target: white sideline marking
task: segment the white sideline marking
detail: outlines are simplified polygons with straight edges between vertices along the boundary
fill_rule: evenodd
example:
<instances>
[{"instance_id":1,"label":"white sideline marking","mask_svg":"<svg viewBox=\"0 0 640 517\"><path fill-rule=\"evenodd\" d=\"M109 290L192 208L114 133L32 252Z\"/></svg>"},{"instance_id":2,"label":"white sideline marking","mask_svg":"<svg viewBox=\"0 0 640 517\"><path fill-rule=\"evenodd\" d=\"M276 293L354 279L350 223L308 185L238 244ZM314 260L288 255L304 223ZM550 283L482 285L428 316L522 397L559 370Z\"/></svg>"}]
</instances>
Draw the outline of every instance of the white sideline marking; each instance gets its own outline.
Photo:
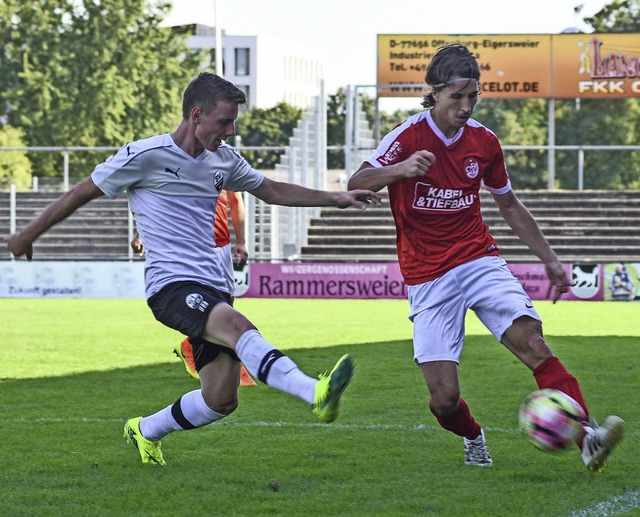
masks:
<instances>
[{"instance_id":1,"label":"white sideline marking","mask_svg":"<svg viewBox=\"0 0 640 517\"><path fill-rule=\"evenodd\" d=\"M282 428L286 427L307 428L339 428L346 429L379 430L432 431L447 432L439 426L435 426L423 424L412 425L392 424L351 424L333 423L329 424L317 422L318 423L302 423L275 421L238 422L222 420L210 425L216 427L225 426L248 427L269 427ZM0 418L0 423L4 424L21 423L38 423L42 424L55 423L76 423L80 422L91 423L120 423L124 424L130 417L118 419L109 419L82 417L80 418L37 418L33 419L21 418L8 419L4 418ZM486 426L482 428L487 432L509 434L520 433L519 429L508 429ZM640 431L633 431L631 432L625 432L625 437L640 435Z\"/></svg>"},{"instance_id":2,"label":"white sideline marking","mask_svg":"<svg viewBox=\"0 0 640 517\"><path fill-rule=\"evenodd\" d=\"M374 430L385 430L389 429L393 430L438 431L444 431L441 427L421 424L411 426L396 424L349 424L333 423L329 424L323 423L298 423L274 421L237 422L227 421L219 421L209 426L205 426L204 430L208 427L232 426L237 427L269 427L282 428L286 427L309 428L334 428L351 429ZM63 423L120 423L124 424L128 418L116 419L107 419L83 417L81 418L43 418L29 419L25 418L5 419L0 418L0 423L6 424L19 423L33 423L40 424ZM485 427L487 431L502 433L518 433L518 429L505 429Z\"/></svg>"},{"instance_id":3,"label":"white sideline marking","mask_svg":"<svg viewBox=\"0 0 640 517\"><path fill-rule=\"evenodd\" d=\"M592 504L581 510L575 510L568 513L568 517L610 517L623 514L631 510L640 508L640 489L626 490L622 495L613 497L607 501L603 501Z\"/></svg>"}]
</instances>

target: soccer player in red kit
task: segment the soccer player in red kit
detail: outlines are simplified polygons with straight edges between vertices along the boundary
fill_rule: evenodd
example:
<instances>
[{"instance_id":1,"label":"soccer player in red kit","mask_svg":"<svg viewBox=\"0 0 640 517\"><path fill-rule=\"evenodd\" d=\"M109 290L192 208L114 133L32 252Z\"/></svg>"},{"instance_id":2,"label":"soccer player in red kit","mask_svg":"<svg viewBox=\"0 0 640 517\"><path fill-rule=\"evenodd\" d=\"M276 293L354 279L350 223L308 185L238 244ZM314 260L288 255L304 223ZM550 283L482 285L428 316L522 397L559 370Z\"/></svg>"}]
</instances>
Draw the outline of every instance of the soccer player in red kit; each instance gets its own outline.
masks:
<instances>
[{"instance_id":1,"label":"soccer player in red kit","mask_svg":"<svg viewBox=\"0 0 640 517\"><path fill-rule=\"evenodd\" d=\"M464 45L454 44L439 48L427 69L426 82L430 89L423 99L424 111L412 116L385 136L378 147L349 180L348 189L365 188L377 191L386 187L396 227L398 259L407 288L413 329L414 361L422 370L430 395L429 408L442 427L463 438L466 465L492 466L483 430L460 393L458 365L464 342L464 324L466 311L470 308L498 340L531 370L538 387L560 390L574 399L588 412L579 384L550 349L543 337L541 319L520 283L510 272L481 216L479 190L481 186L491 193L503 217L516 234L545 265L555 303L570 285L562 266L531 214L513 192L499 141L494 133L471 117L479 96L480 74L476 58ZM608 416L601 427L583 421L584 431L578 441L586 467L593 471L601 470L614 447L621 441L624 433L624 421L616 416Z\"/></svg>"}]
</instances>

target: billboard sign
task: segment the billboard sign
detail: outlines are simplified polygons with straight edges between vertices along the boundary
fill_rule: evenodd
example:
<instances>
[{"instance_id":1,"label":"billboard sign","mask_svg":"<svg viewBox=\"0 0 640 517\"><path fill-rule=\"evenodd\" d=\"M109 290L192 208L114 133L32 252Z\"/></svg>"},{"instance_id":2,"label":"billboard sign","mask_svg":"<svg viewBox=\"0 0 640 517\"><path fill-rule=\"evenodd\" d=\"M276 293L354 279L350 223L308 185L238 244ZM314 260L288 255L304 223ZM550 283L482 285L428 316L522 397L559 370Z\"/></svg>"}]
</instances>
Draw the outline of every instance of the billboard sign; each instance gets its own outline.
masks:
<instances>
[{"instance_id":1,"label":"billboard sign","mask_svg":"<svg viewBox=\"0 0 640 517\"><path fill-rule=\"evenodd\" d=\"M418 96L426 92L425 77L427 67L438 47L455 42L465 44L477 57L481 74L481 93L484 98L613 98L640 97L640 34L575 34L449 35L386 34L378 36L377 84L385 86L378 89L378 97L401 97Z\"/></svg>"}]
</instances>

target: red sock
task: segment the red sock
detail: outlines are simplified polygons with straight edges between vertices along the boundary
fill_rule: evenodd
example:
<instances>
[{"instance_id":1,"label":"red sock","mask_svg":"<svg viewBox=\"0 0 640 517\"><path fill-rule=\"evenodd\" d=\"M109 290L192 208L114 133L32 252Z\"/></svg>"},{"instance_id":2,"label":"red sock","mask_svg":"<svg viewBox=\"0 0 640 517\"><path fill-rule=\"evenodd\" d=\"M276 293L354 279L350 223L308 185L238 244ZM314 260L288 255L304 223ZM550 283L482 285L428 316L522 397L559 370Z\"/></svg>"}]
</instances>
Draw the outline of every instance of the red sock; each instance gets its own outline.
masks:
<instances>
[{"instance_id":1,"label":"red sock","mask_svg":"<svg viewBox=\"0 0 640 517\"><path fill-rule=\"evenodd\" d=\"M429 404L429 409L443 428L455 434L466 438L472 440L478 437L481 433L481 427L474 419L470 413L467 403L460 397L457 408L451 415L444 417L437 415Z\"/></svg>"},{"instance_id":2,"label":"red sock","mask_svg":"<svg viewBox=\"0 0 640 517\"><path fill-rule=\"evenodd\" d=\"M558 390L568 395L581 405L585 412L586 416L584 424L588 426L589 418L589 412L585 402L578 382L574 376L569 373L561 362L557 357L553 356L546 360L532 372L539 388L542 389L549 388ZM577 442L578 446L582 449L583 435Z\"/></svg>"}]
</instances>

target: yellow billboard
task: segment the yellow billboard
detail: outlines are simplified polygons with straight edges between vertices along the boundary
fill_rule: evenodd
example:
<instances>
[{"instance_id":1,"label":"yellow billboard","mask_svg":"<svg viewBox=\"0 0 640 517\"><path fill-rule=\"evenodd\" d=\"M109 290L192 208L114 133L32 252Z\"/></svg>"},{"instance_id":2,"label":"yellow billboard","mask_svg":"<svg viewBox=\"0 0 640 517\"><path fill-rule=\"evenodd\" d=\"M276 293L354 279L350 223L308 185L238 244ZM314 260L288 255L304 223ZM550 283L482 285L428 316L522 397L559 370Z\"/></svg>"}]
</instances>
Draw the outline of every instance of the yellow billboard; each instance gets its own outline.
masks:
<instances>
[{"instance_id":1,"label":"yellow billboard","mask_svg":"<svg viewBox=\"0 0 640 517\"><path fill-rule=\"evenodd\" d=\"M640 34L565 34L553 35L531 34L505 35L439 35L389 34L378 36L377 84L379 97L399 97L416 96L426 91L425 76L427 65L439 47L454 42L465 44L477 57L481 73L481 93L484 98L568 98L581 97L604 98L640 96Z\"/></svg>"},{"instance_id":2,"label":"yellow billboard","mask_svg":"<svg viewBox=\"0 0 640 517\"><path fill-rule=\"evenodd\" d=\"M553 36L552 93L553 98L611 98L640 97L640 34L567 34Z\"/></svg>"}]
</instances>

